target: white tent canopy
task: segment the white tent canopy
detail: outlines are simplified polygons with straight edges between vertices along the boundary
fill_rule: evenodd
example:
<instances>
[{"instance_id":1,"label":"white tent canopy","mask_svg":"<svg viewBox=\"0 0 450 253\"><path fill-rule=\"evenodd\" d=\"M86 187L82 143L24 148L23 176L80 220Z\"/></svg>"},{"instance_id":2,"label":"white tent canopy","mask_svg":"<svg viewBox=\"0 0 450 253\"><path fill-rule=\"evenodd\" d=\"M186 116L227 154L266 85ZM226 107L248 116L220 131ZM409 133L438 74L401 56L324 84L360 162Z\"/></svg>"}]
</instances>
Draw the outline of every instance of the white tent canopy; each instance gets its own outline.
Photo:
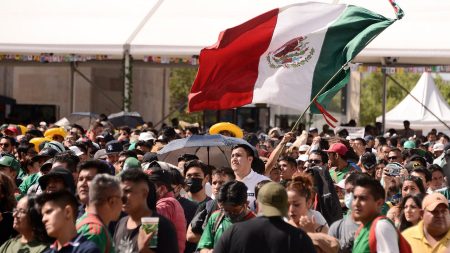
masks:
<instances>
[{"instance_id":1,"label":"white tent canopy","mask_svg":"<svg viewBox=\"0 0 450 253\"><path fill-rule=\"evenodd\" d=\"M386 114L386 129L392 128L397 129L403 129L403 120L410 120L412 130L413 129L422 129L425 133L434 128L441 131L450 131L443 124L420 104L409 95L407 95L398 105L388 112ZM440 93L435 84L431 74L427 72L424 72L416 85L410 93L435 114L439 118L445 122L446 124L450 126L450 107ZM377 117L377 121L381 121L381 116Z\"/></svg>"},{"instance_id":2,"label":"white tent canopy","mask_svg":"<svg viewBox=\"0 0 450 253\"><path fill-rule=\"evenodd\" d=\"M215 43L221 30L234 26L271 9L306 0L287 0L271 1L249 0L116 0L79 0L75 1L43 0L36 1L24 0L0 0L0 30L3 34L0 38L0 53L37 54L44 53L67 54L104 54L120 57L124 54L124 45L130 42L133 57L146 56L187 56L198 55L201 49ZM355 61L367 63L379 63L383 57L398 57L398 63L435 64L448 64L450 60L450 34L445 32L450 21L450 0L434 0L430 2L419 0L396 0L405 12L405 17L387 29L361 52ZM389 17L395 17L388 0L315 0L321 2L355 4Z\"/></svg>"}]
</instances>

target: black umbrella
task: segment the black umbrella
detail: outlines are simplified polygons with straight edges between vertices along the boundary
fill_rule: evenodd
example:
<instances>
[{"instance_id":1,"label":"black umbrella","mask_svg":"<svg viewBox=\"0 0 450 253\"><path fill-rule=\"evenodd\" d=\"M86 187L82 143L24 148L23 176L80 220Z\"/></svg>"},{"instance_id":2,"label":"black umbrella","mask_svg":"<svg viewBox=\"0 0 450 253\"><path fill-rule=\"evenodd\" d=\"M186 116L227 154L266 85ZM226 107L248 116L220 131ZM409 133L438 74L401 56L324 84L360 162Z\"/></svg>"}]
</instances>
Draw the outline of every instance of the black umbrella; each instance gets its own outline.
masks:
<instances>
[{"instance_id":1,"label":"black umbrella","mask_svg":"<svg viewBox=\"0 0 450 253\"><path fill-rule=\"evenodd\" d=\"M133 128L134 128L145 123L141 116L138 112L126 112L122 111L122 112L115 113L108 116L108 120L117 128L117 127L126 126Z\"/></svg>"}]
</instances>

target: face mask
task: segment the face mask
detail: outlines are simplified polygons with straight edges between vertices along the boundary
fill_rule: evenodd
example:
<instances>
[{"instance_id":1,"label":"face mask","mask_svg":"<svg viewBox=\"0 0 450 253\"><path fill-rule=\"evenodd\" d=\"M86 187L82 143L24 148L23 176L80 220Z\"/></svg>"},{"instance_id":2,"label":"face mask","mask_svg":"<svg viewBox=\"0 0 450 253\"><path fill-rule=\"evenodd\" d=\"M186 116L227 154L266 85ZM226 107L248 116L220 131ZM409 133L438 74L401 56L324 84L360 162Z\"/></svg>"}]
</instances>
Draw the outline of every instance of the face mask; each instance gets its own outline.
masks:
<instances>
[{"instance_id":1,"label":"face mask","mask_svg":"<svg viewBox=\"0 0 450 253\"><path fill-rule=\"evenodd\" d=\"M190 179L186 179L187 191L188 191L194 194L197 193L203 189L203 187L202 183L203 179L199 178L188 178Z\"/></svg>"},{"instance_id":2,"label":"face mask","mask_svg":"<svg viewBox=\"0 0 450 253\"><path fill-rule=\"evenodd\" d=\"M351 207L353 199L353 193L346 193L344 197L344 201L345 205L348 209L351 209Z\"/></svg>"}]
</instances>

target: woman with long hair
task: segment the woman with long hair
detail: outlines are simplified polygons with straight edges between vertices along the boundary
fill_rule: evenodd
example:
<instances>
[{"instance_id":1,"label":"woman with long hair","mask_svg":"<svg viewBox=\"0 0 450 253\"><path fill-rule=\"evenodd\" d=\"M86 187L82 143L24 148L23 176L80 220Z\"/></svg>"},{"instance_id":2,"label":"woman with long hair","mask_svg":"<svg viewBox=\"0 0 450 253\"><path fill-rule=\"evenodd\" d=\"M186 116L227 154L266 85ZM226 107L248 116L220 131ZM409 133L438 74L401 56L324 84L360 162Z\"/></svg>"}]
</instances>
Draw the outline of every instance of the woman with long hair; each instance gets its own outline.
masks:
<instances>
[{"instance_id":1,"label":"woman with long hair","mask_svg":"<svg viewBox=\"0 0 450 253\"><path fill-rule=\"evenodd\" d=\"M12 213L13 209L16 205L16 200L14 196L15 190L15 186L13 181L7 175L0 171L0 226L1 230L0 235L0 244L2 244L6 241L12 236L17 235L13 228L13 218Z\"/></svg>"},{"instance_id":2,"label":"woman with long hair","mask_svg":"<svg viewBox=\"0 0 450 253\"><path fill-rule=\"evenodd\" d=\"M44 224L42 222L42 217L39 211L34 195L30 195L22 198L17 205L13 212L14 220L13 227L19 234L19 235L5 242L0 248L0 253L19 252L30 252L37 253L42 252L47 249L48 246L52 239L47 235Z\"/></svg>"},{"instance_id":3,"label":"woman with long hair","mask_svg":"<svg viewBox=\"0 0 450 253\"><path fill-rule=\"evenodd\" d=\"M423 215L422 208L422 202L424 195L420 194L416 194L418 195L408 195L403 198L401 203L400 204L400 218L399 231L403 231L408 228L417 224L421 220Z\"/></svg>"},{"instance_id":4,"label":"woman with long hair","mask_svg":"<svg viewBox=\"0 0 450 253\"><path fill-rule=\"evenodd\" d=\"M320 212L310 209L315 195L313 188L313 182L311 177L309 174L301 173L296 173L288 184L286 188L288 194L289 212L288 210L289 219L289 223L294 226L302 229L307 232L317 232L328 233L328 226L325 219Z\"/></svg>"}]
</instances>

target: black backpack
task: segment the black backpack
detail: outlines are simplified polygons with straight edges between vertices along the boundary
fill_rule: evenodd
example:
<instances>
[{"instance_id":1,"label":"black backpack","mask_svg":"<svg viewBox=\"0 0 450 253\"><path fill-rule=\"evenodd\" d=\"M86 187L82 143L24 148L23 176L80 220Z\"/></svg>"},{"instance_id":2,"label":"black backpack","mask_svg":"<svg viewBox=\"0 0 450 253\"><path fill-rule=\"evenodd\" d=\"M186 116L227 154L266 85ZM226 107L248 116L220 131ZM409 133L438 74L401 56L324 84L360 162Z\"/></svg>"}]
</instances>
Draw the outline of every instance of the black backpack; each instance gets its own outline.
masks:
<instances>
[{"instance_id":1,"label":"black backpack","mask_svg":"<svg viewBox=\"0 0 450 253\"><path fill-rule=\"evenodd\" d=\"M325 168L318 166L310 168L306 171L311 174L313 178L315 190L317 194L318 200L315 210L319 211L323 216L329 225L330 225L334 222L343 218L343 214L342 210L336 190L334 186L334 183L330 175L329 171Z\"/></svg>"}]
</instances>

